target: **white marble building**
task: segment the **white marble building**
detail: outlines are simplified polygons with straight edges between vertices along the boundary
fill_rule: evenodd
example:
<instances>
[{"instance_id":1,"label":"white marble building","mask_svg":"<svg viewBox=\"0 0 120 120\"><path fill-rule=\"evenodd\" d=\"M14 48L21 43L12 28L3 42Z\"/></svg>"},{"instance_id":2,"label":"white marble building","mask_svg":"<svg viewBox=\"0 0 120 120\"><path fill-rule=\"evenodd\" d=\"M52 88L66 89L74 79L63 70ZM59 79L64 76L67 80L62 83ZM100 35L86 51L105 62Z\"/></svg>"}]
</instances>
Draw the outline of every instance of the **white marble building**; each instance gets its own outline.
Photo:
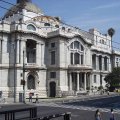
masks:
<instances>
[{"instance_id":1,"label":"white marble building","mask_svg":"<svg viewBox=\"0 0 120 120\"><path fill-rule=\"evenodd\" d=\"M21 80L25 79L25 89L26 97L28 97L29 91L39 95L39 97L52 97L66 95L70 95L75 94L82 91L86 91L88 88L101 86L105 87L106 83L105 84L104 78L111 70L112 62L116 63L117 57L119 57L119 63L116 64L120 66L120 52L114 51L114 60L110 58L112 58L111 38L107 35L102 35L99 31L95 29L90 29L88 33L84 31L75 27L71 27L60 22L61 21L59 17L53 17L44 15L41 9L40 9L29 0L17 0L17 4L11 8L3 17L0 22L0 91L2 91L3 97L13 97L14 89L15 87L16 91L16 97L19 98L19 94L23 92L23 85L21 85ZM24 73L23 70L23 65L24 67Z\"/></svg>"}]
</instances>

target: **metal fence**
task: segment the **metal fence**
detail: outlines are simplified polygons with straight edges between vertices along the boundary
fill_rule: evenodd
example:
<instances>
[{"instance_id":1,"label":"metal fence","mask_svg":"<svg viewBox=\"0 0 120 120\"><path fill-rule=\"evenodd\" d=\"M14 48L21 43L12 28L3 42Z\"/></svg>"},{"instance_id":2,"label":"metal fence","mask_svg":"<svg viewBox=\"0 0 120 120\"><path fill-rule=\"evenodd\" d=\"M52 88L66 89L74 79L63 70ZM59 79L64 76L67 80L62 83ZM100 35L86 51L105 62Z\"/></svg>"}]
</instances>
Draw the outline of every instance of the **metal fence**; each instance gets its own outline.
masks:
<instances>
[{"instance_id":1,"label":"metal fence","mask_svg":"<svg viewBox=\"0 0 120 120\"><path fill-rule=\"evenodd\" d=\"M71 113L69 112L65 113L59 114L55 114L43 117L39 117L31 119L29 120L52 120L56 118L59 118L61 117L61 120L71 120ZM58 120L59 119L57 119L57 120Z\"/></svg>"},{"instance_id":2,"label":"metal fence","mask_svg":"<svg viewBox=\"0 0 120 120\"><path fill-rule=\"evenodd\" d=\"M22 107L23 108L13 109L11 111L11 107L10 109L5 108L7 109L2 110L2 107L0 110L0 120L54 120L52 119L57 120L71 120L71 114L70 112L64 113L55 114L42 116L40 118L37 114L37 107L33 106L24 106L24 108Z\"/></svg>"}]
</instances>

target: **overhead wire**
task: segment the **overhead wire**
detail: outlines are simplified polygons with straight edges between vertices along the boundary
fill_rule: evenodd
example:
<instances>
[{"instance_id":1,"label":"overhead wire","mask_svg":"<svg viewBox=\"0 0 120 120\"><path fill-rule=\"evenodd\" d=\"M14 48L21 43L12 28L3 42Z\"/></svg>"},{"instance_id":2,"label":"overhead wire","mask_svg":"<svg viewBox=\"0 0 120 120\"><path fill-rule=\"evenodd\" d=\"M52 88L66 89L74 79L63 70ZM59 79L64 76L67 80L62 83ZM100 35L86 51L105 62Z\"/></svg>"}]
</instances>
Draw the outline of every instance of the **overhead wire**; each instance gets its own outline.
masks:
<instances>
[{"instance_id":1,"label":"overhead wire","mask_svg":"<svg viewBox=\"0 0 120 120\"><path fill-rule=\"evenodd\" d=\"M110 41L114 43L120 44L120 43L112 41L104 37L97 35L91 33L86 31L82 30L83 31L89 34L102 38ZM98 42L98 41L98 40L91 39L93 40L90 41L97 41L97 44L98 43L102 44L101 45L105 45L110 47L110 45L104 44L103 44L100 42ZM62 22L61 23L65 25L66 25L75 29L75 27ZM3 1L5 0L0 0L1 1L7 3L11 5L15 5L9 2ZM19 14L26 17L33 18L28 16L21 14L23 13L17 13ZM8 10L10 10L4 7L0 6L0 7L4 9ZM119 48L112 46L112 48L114 48L120 50L120 48ZM80 30L82 29L76 28L79 30ZM43 22L41 23L45 23L47 22ZM72 33L75 34L77 33ZM99 47L102 48L101 46ZM59 27L58 29L60 29ZM21 8L21 7L20 6L20 8ZM12 10L11 9L11 11L12 11ZM40 22L40 21L39 20L39 22ZM51 28L51 27L50 26L50 28ZM85 37L86 37L86 36L85 35ZM103 46L103 48L104 48L104 47Z\"/></svg>"},{"instance_id":2,"label":"overhead wire","mask_svg":"<svg viewBox=\"0 0 120 120\"><path fill-rule=\"evenodd\" d=\"M111 40L108 39L104 37L97 35L94 34L87 31L81 29L77 27L78 30L82 30L82 31L87 33L101 38L104 39L111 41ZM2 2L12 5L17 7L22 8L22 7L16 5L10 2L8 2L4 0L0 0ZM75 27L71 25L67 24L64 22L61 21L59 22L70 27L74 28L75 30ZM32 18L32 17L25 15L21 13L17 13L19 14L26 17L31 18ZM120 44L119 42L113 41L112 40L113 43ZM8 9L4 7L2 8L5 9L12 11L12 10ZM41 22L44 23L46 22ZM0 7L2 7L1 5ZM33 13L35 13L34 11ZM13 11L13 12L14 12L15 11ZM40 22L40 21L39 20L39 22Z\"/></svg>"}]
</instances>

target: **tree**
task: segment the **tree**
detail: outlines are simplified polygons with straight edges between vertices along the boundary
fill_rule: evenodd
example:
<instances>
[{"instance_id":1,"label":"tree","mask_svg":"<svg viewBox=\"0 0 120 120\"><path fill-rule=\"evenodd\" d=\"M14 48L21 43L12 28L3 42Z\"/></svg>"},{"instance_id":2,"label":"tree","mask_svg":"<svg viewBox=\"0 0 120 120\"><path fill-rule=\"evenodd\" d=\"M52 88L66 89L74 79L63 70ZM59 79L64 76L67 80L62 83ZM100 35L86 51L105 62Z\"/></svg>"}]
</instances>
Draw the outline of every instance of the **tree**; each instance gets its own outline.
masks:
<instances>
[{"instance_id":1,"label":"tree","mask_svg":"<svg viewBox=\"0 0 120 120\"><path fill-rule=\"evenodd\" d=\"M106 82L108 84L112 87L120 87L120 67L116 67L118 68L113 68L112 72L107 75L106 76L104 79Z\"/></svg>"}]
</instances>

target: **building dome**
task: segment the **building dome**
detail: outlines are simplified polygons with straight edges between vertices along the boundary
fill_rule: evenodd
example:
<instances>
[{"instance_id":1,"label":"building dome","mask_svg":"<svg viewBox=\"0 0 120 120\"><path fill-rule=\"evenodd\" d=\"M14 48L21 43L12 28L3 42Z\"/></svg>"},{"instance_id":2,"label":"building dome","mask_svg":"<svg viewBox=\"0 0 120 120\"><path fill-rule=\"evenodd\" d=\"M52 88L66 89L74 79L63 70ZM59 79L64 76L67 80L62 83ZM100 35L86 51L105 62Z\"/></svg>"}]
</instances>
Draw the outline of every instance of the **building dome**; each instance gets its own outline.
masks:
<instances>
[{"instance_id":1,"label":"building dome","mask_svg":"<svg viewBox=\"0 0 120 120\"><path fill-rule=\"evenodd\" d=\"M11 16L14 14L18 14L16 13L21 12L22 9L26 9L28 11L33 12L39 14L43 14L42 10L34 4L30 1L32 0L17 0L17 4L10 8L6 14L5 14L4 18Z\"/></svg>"}]
</instances>

